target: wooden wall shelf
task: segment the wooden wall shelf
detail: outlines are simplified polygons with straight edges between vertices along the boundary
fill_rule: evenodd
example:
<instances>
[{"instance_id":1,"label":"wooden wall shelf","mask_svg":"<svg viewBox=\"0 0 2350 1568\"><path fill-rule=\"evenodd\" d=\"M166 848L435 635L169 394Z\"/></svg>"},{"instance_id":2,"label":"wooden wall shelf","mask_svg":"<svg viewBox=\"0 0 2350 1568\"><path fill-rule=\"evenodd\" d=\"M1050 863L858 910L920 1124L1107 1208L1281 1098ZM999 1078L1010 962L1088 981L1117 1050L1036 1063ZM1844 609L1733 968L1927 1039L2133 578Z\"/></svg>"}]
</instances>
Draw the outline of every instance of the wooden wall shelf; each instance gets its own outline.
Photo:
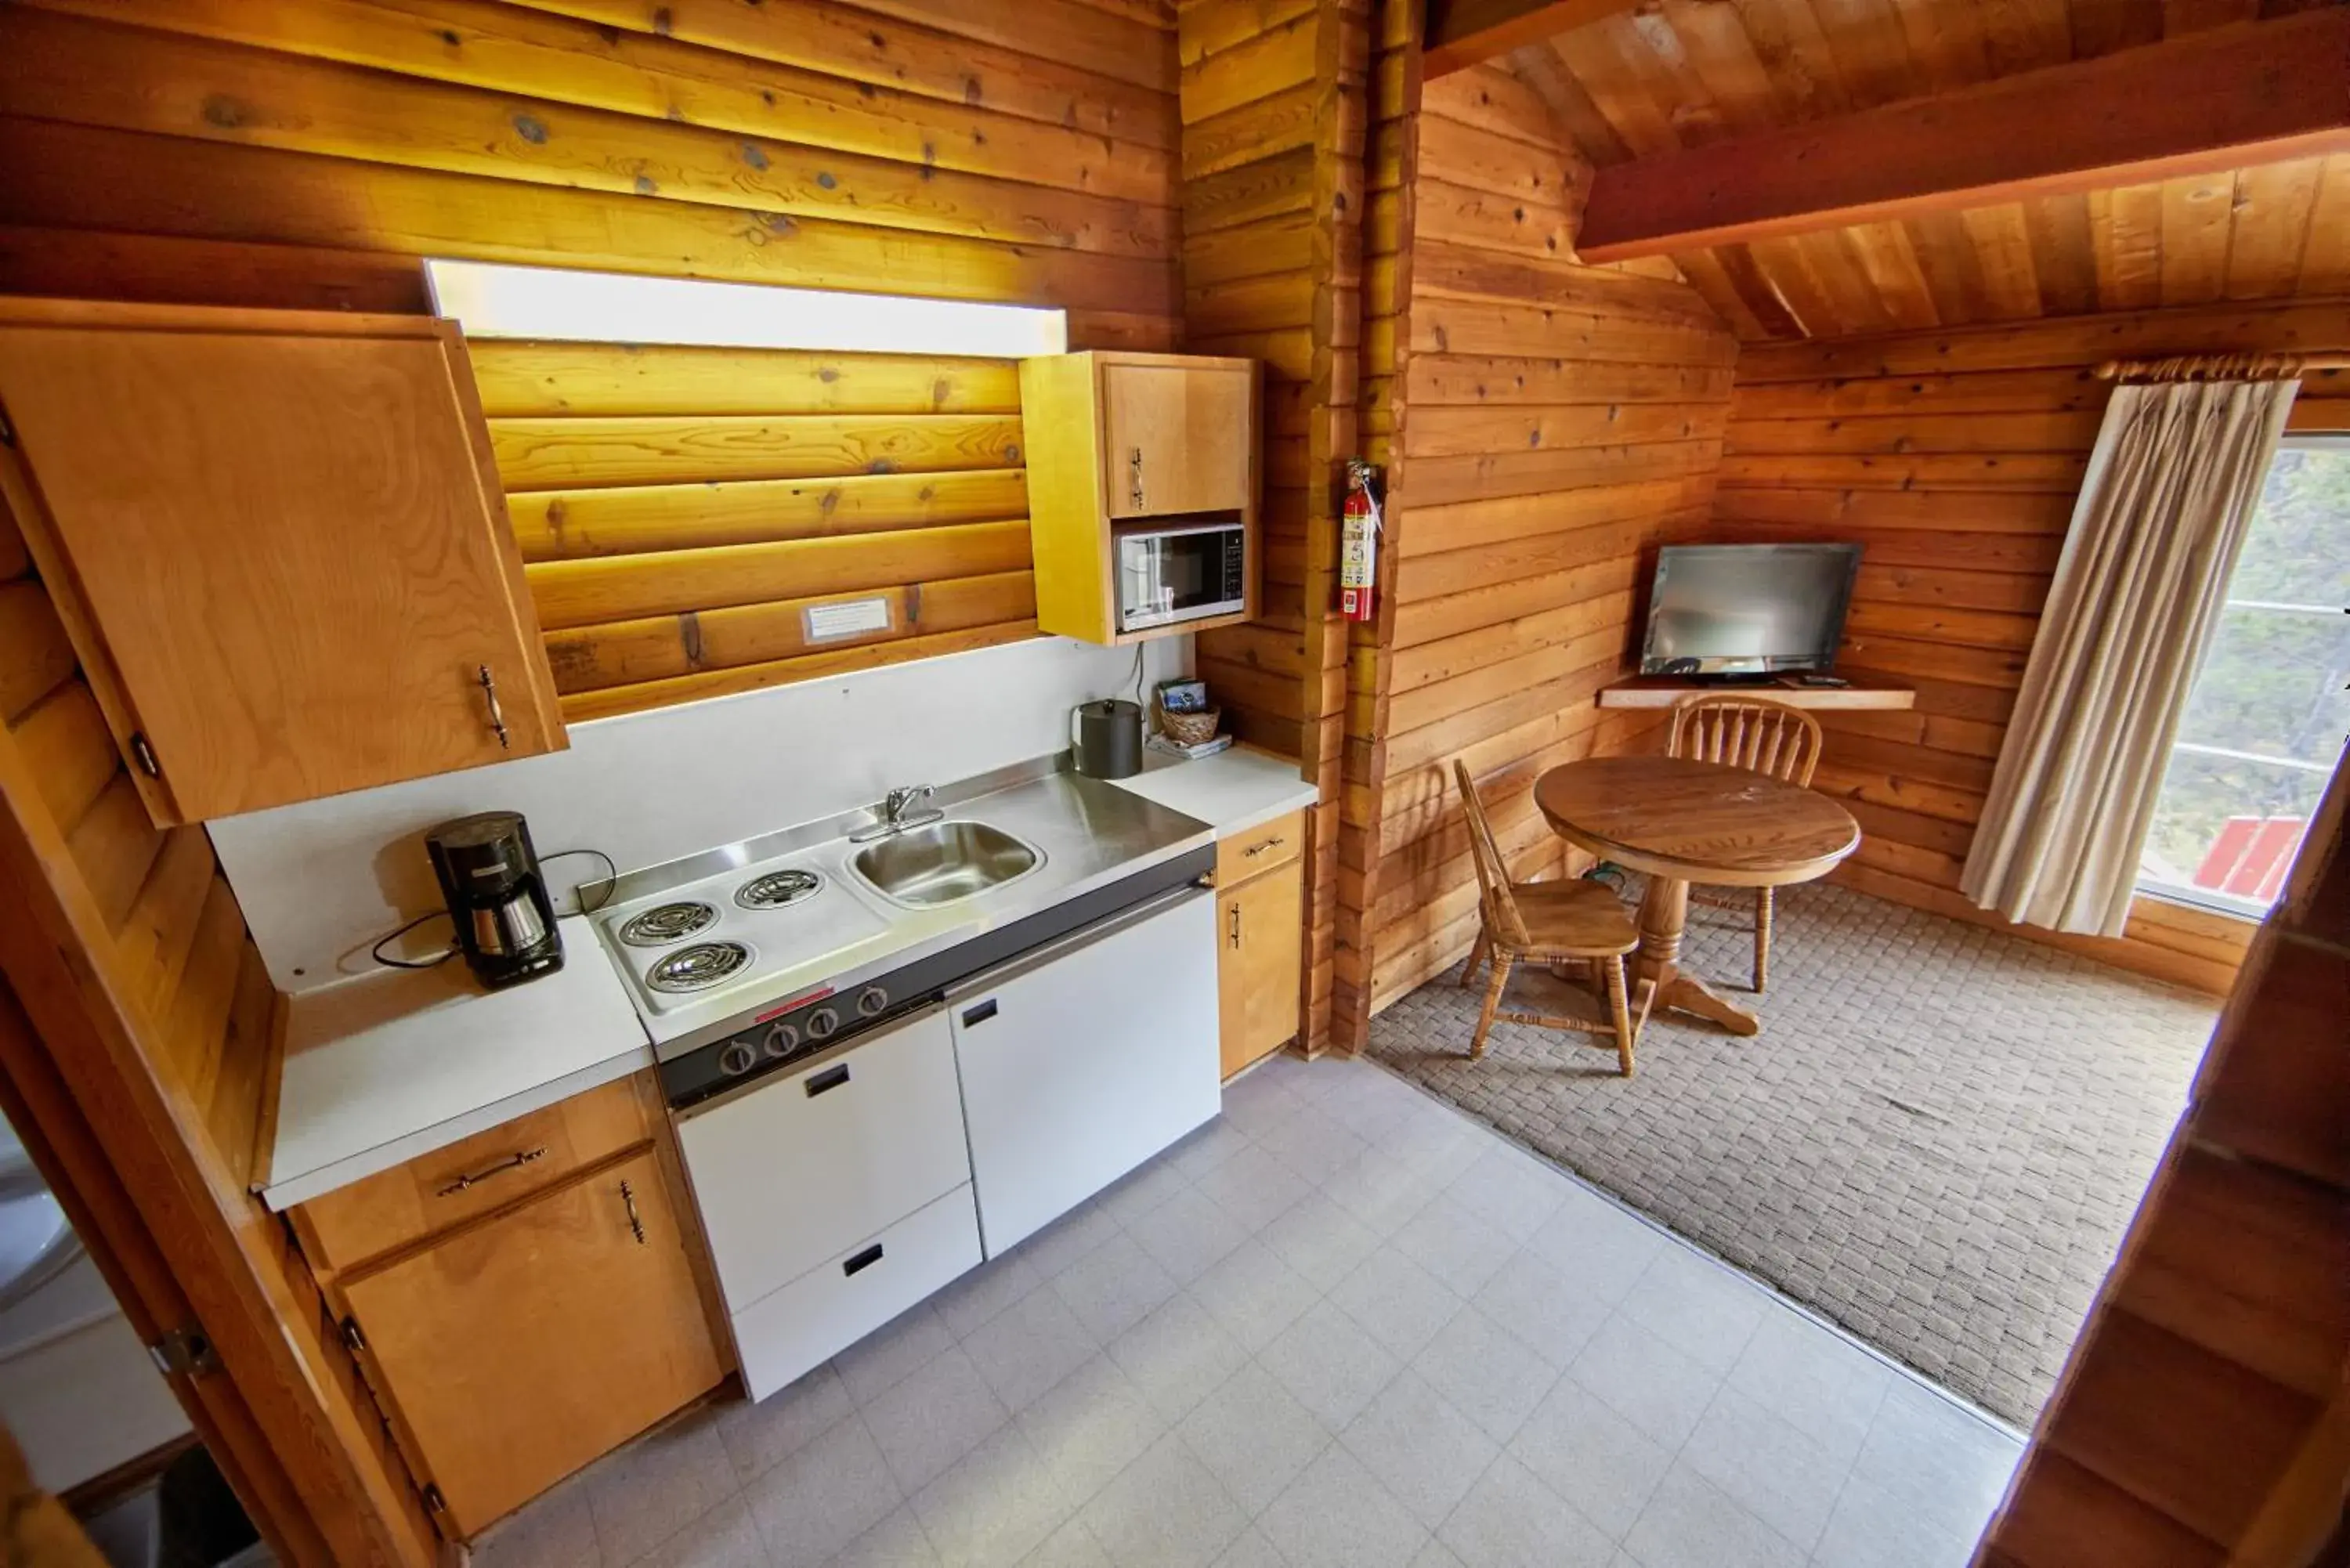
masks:
<instances>
[{"instance_id":1,"label":"wooden wall shelf","mask_svg":"<svg viewBox=\"0 0 2350 1568\"><path fill-rule=\"evenodd\" d=\"M1601 708L1666 709L1688 696L1710 692L1744 692L1804 708L1824 710L1906 710L1915 705L1915 690L1861 676L1846 677L1850 683L1843 687L1806 687L1791 675L1749 684L1692 681L1679 677L1631 677L1601 688L1596 701Z\"/></svg>"}]
</instances>

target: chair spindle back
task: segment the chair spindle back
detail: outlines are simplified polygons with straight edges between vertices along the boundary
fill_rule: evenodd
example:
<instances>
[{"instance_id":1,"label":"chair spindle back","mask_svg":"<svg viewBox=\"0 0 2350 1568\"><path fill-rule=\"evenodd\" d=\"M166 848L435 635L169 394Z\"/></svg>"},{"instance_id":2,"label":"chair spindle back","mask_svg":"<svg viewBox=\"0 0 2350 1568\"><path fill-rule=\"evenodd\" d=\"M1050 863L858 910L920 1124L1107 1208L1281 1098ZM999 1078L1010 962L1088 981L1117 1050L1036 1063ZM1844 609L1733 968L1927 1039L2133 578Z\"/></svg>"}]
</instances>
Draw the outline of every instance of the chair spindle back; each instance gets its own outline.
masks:
<instances>
[{"instance_id":1,"label":"chair spindle back","mask_svg":"<svg viewBox=\"0 0 2350 1568\"><path fill-rule=\"evenodd\" d=\"M1524 947L1531 940L1511 889L1510 873L1492 834L1465 763L1456 758L1453 763L1456 783L1462 800L1475 869L1487 918L1499 939Z\"/></svg>"},{"instance_id":2,"label":"chair spindle back","mask_svg":"<svg viewBox=\"0 0 2350 1568\"><path fill-rule=\"evenodd\" d=\"M1723 693L1684 698L1674 709L1668 745L1669 754L1753 771L1802 787L1809 787L1825 738L1819 722L1804 710L1765 698Z\"/></svg>"}]
</instances>

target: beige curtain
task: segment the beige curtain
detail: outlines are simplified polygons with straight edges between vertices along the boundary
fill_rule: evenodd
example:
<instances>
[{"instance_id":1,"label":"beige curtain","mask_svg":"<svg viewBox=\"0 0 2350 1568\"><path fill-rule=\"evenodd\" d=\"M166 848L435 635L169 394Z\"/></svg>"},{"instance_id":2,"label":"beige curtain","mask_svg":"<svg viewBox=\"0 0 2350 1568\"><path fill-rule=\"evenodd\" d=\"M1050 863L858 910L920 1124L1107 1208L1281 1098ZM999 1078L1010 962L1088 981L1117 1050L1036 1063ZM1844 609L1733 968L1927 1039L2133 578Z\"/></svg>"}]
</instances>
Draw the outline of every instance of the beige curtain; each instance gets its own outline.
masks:
<instances>
[{"instance_id":1,"label":"beige curtain","mask_svg":"<svg viewBox=\"0 0 2350 1568\"><path fill-rule=\"evenodd\" d=\"M2139 857L2178 720L2298 384L2297 379L2118 386L2113 396L2086 473L1960 887L1979 905L2013 919L2066 931L2120 935L2128 914Z\"/></svg>"}]
</instances>

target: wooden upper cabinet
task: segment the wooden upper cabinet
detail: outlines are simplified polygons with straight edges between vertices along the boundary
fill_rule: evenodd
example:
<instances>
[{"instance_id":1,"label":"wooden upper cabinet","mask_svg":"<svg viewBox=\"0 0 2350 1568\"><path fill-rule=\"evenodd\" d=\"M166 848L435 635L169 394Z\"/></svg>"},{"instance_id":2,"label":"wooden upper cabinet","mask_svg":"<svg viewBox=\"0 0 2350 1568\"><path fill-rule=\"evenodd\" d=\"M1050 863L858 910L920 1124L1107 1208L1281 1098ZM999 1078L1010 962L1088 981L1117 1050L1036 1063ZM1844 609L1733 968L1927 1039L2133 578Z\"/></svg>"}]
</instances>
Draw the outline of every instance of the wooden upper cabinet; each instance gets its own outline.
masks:
<instances>
[{"instance_id":1,"label":"wooden upper cabinet","mask_svg":"<svg viewBox=\"0 0 2350 1568\"><path fill-rule=\"evenodd\" d=\"M1111 361L1101 368L1107 465L1107 503L1110 516L1123 518L1240 510L1253 504L1255 437L1253 414L1254 379L1250 373L1190 364L1155 364Z\"/></svg>"},{"instance_id":2,"label":"wooden upper cabinet","mask_svg":"<svg viewBox=\"0 0 2350 1568\"><path fill-rule=\"evenodd\" d=\"M1261 368L1252 359L1101 350L1026 358L1021 362L1022 414L1039 629L1097 643L1122 644L1247 621L1256 611L1262 572L1259 512ZM1239 522L1245 535L1243 610L1141 629L1119 630L1114 596L1117 538L1164 524Z\"/></svg>"},{"instance_id":3,"label":"wooden upper cabinet","mask_svg":"<svg viewBox=\"0 0 2350 1568\"><path fill-rule=\"evenodd\" d=\"M422 318L0 301L0 404L16 433L16 462L0 466L13 504L151 813L159 822L196 821L565 747L564 729L461 340L455 326Z\"/></svg>"}]
</instances>

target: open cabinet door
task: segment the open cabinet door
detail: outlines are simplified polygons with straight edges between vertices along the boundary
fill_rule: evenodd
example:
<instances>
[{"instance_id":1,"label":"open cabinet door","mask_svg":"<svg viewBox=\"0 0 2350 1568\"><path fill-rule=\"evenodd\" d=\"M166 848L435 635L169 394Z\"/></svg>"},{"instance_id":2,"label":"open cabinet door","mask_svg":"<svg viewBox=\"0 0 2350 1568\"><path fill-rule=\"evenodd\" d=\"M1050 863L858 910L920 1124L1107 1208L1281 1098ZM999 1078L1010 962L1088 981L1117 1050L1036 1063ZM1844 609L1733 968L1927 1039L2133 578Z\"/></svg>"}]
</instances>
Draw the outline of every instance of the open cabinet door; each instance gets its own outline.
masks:
<instances>
[{"instance_id":1,"label":"open cabinet door","mask_svg":"<svg viewBox=\"0 0 2350 1568\"><path fill-rule=\"evenodd\" d=\"M11 453L0 453L0 1101L140 1333L152 1345L173 1334L196 1355L169 1379L195 1428L282 1563L312 1568L431 1568L443 1550L285 1229L247 1190L276 1071L271 1044L276 997L203 829L153 827L88 688L23 537L39 525Z\"/></svg>"}]
</instances>

